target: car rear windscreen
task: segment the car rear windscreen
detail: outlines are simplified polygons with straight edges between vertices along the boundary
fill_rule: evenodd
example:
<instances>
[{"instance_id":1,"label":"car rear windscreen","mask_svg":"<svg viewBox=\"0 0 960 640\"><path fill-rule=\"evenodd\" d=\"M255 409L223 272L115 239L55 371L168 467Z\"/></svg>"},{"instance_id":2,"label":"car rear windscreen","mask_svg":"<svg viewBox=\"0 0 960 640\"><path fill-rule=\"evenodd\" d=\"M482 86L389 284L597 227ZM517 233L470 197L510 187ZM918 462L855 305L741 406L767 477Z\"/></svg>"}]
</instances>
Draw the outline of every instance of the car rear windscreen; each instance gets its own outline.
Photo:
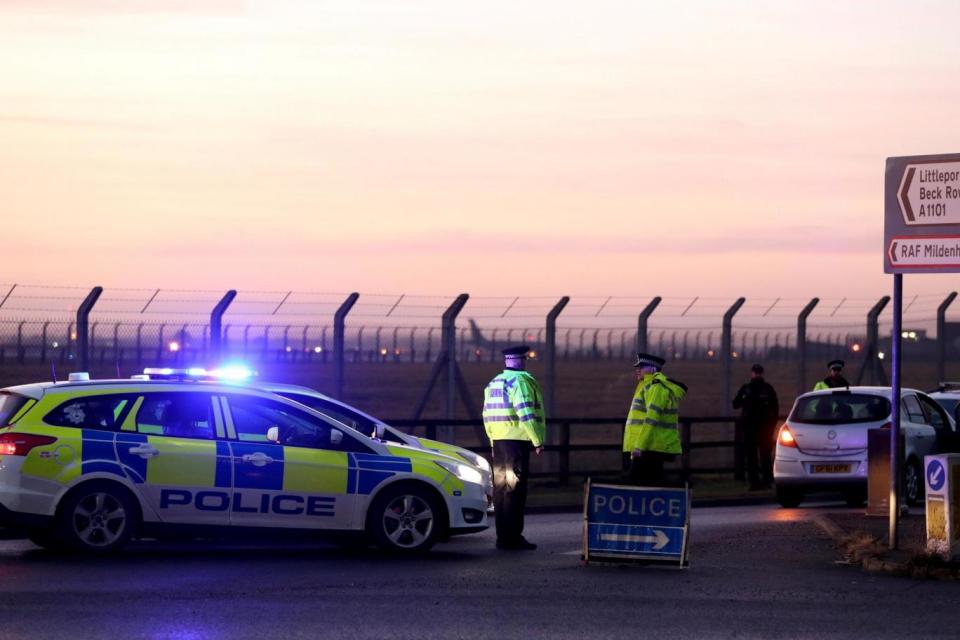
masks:
<instances>
[{"instance_id":1,"label":"car rear windscreen","mask_svg":"<svg viewBox=\"0 0 960 640\"><path fill-rule=\"evenodd\" d=\"M16 394L8 393L0 393L0 427L9 425L11 420L20 410L30 398Z\"/></svg>"},{"instance_id":2,"label":"car rear windscreen","mask_svg":"<svg viewBox=\"0 0 960 640\"><path fill-rule=\"evenodd\" d=\"M874 422L888 419L891 411L891 406L888 398L879 395L848 393L836 393L832 394L807 396L799 398L788 420L799 423L831 425L840 424Z\"/></svg>"}]
</instances>

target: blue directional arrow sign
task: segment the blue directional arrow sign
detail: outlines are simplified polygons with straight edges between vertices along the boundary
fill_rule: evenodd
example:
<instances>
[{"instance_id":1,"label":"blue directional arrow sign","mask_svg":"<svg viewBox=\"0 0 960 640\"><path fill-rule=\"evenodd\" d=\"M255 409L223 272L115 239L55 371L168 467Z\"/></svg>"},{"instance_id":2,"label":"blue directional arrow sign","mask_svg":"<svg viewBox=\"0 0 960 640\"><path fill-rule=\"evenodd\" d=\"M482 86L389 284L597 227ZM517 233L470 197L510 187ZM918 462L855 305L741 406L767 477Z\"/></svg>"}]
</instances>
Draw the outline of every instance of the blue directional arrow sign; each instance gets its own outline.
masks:
<instances>
[{"instance_id":1,"label":"blue directional arrow sign","mask_svg":"<svg viewBox=\"0 0 960 640\"><path fill-rule=\"evenodd\" d=\"M585 504L584 559L593 559L657 561L684 564L686 559L686 547L689 518L689 495L687 489L646 488L588 483Z\"/></svg>"},{"instance_id":2,"label":"blue directional arrow sign","mask_svg":"<svg viewBox=\"0 0 960 640\"><path fill-rule=\"evenodd\" d=\"M927 465L927 481L929 488L933 491L939 491L944 485L946 477L945 469L942 463L938 460L934 459Z\"/></svg>"}]
</instances>

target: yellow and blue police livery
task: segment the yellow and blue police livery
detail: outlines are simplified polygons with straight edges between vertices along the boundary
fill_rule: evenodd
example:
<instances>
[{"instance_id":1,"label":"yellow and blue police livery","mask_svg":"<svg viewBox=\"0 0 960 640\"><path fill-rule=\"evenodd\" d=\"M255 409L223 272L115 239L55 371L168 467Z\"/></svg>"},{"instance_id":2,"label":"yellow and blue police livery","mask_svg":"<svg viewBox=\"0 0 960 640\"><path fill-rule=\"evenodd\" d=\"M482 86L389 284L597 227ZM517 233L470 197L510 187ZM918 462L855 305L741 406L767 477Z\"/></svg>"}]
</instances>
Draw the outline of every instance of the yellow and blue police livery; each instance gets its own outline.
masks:
<instances>
[{"instance_id":1,"label":"yellow and blue police livery","mask_svg":"<svg viewBox=\"0 0 960 640\"><path fill-rule=\"evenodd\" d=\"M0 389L0 523L26 527L32 540L43 546L107 552L121 547L132 538L168 528L240 528L347 532L368 537L380 546L397 551L422 551L448 536L486 529L486 500L482 475L472 466L440 453L367 438L328 416L271 393L239 386L181 381L119 380L34 384Z\"/></svg>"},{"instance_id":2,"label":"yellow and blue police livery","mask_svg":"<svg viewBox=\"0 0 960 640\"><path fill-rule=\"evenodd\" d=\"M475 467L481 472L489 506L492 510L492 473L490 463L482 456L468 449L451 444L408 434L352 406L325 395L308 387L296 385L258 381L250 383L251 387L271 392L302 404L334 419L362 433L369 435L379 428L382 432L382 439L395 443L403 444L418 448L436 451L455 458L459 458Z\"/></svg>"}]
</instances>

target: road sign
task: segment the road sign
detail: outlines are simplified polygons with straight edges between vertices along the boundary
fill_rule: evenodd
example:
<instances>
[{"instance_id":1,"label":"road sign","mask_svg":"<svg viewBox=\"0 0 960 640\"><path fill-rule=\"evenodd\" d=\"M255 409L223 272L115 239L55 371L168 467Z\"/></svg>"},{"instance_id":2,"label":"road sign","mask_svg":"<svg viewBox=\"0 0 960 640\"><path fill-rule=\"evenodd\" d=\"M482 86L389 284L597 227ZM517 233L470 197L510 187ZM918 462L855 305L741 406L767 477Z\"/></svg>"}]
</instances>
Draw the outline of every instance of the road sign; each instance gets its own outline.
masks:
<instances>
[{"instance_id":1,"label":"road sign","mask_svg":"<svg viewBox=\"0 0 960 640\"><path fill-rule=\"evenodd\" d=\"M939 491L944 485L946 478L946 473L943 464L939 459L934 458L930 460L927 466L927 481L928 485L932 491Z\"/></svg>"},{"instance_id":2,"label":"road sign","mask_svg":"<svg viewBox=\"0 0 960 640\"><path fill-rule=\"evenodd\" d=\"M908 164L904 169L897 195L902 217L906 225L935 225L960 224L960 161Z\"/></svg>"},{"instance_id":3,"label":"road sign","mask_svg":"<svg viewBox=\"0 0 960 640\"><path fill-rule=\"evenodd\" d=\"M886 273L960 273L960 154L947 155L913 156L888 158L886 163L885 202L884 262Z\"/></svg>"},{"instance_id":4,"label":"road sign","mask_svg":"<svg viewBox=\"0 0 960 640\"><path fill-rule=\"evenodd\" d=\"M585 561L661 563L686 566L690 495L688 489L673 489L594 484L588 480L585 491L583 540Z\"/></svg>"},{"instance_id":5,"label":"road sign","mask_svg":"<svg viewBox=\"0 0 960 640\"><path fill-rule=\"evenodd\" d=\"M956 267L960 269L960 235L940 236L924 235L922 236L897 236L893 237L889 246L888 257L891 265L896 268L903 269L912 269L925 267L938 268Z\"/></svg>"}]
</instances>

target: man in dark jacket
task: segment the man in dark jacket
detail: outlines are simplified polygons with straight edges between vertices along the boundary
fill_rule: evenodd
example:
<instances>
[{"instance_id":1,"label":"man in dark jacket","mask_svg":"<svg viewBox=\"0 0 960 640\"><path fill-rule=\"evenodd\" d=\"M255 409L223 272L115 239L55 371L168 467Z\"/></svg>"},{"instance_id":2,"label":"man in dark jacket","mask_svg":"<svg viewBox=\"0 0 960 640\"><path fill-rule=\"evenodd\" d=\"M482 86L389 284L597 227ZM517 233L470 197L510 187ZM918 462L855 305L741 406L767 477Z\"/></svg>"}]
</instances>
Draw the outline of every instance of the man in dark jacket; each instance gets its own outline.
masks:
<instances>
[{"instance_id":1,"label":"man in dark jacket","mask_svg":"<svg viewBox=\"0 0 960 640\"><path fill-rule=\"evenodd\" d=\"M733 409L741 409L741 427L743 432L750 489L757 490L769 487L773 480L773 454L775 443L775 430L779 412L778 398L774 388L763 379L764 367L759 364L754 364L751 369L751 380L742 386L733 400Z\"/></svg>"}]
</instances>

